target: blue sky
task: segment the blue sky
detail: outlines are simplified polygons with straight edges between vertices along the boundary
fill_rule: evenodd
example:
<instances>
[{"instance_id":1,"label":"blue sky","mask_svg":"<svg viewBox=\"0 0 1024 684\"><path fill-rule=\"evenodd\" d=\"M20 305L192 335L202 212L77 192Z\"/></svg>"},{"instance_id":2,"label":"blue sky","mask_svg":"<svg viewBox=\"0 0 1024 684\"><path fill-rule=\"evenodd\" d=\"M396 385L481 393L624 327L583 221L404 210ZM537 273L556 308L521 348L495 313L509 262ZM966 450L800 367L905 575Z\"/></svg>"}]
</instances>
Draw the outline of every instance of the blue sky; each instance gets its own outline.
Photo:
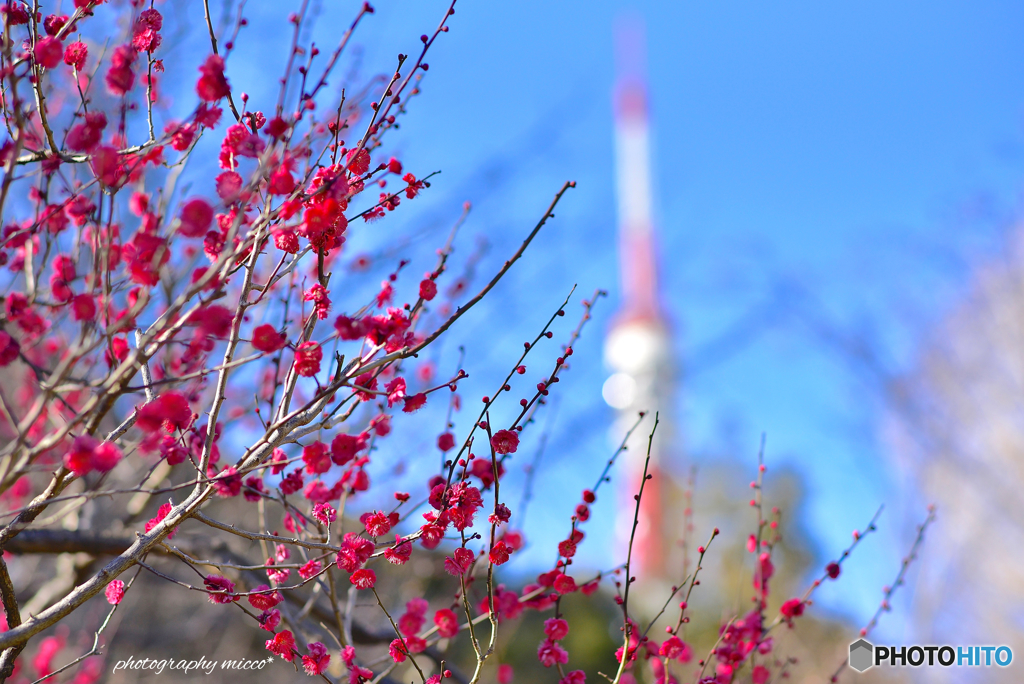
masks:
<instances>
[{"instance_id":1,"label":"blue sky","mask_svg":"<svg viewBox=\"0 0 1024 684\"><path fill-rule=\"evenodd\" d=\"M655 173L665 295L685 372L676 413L687 448L699 458L730 441L747 451L752 472L759 434L767 431L769 464L790 467L804 478L807 491L805 528L826 563L884 502L883 532L849 565L847 592L822 593L821 604L865 623L894 573L924 508L889 465L877 432L882 405L874 382L814 330L824 324L863 335L885 351L890 368L905 368L928 325L955 299L964 281L964 264L997 246L999 233L1019 207L1024 164L1024 44L1019 39L1024 5L1015 2L701 3L519 2L461 4L428 58L431 70L391 146L417 175L442 170L428 194L363 234L350 233L351 248L368 250L403 232L426 231L414 269L424 271L466 199L475 205L454 263L468 256L476 234L491 243L479 274L493 272L526 234L564 179L577 181L550 224L495 293L453 331L453 340L466 344L470 374L466 397L492 392L499 375L575 283L583 294L600 287L612 290L577 348L573 369L557 390L562 393L531 517L567 521L570 506L558 492L590 485L607 455L600 344L616 301L611 89L614 77L611 27L625 9L641 14L647 24ZM446 5L437 2L381 3L354 38L362 77L392 70L396 53L417 51L419 34L432 32ZM228 66L229 79L271 109L278 70L257 72L252 66L288 52L280 27L288 11L278 3L248 4L250 21ZM347 24L357 3L312 3L321 12L312 36L326 50ZM588 527L594 534L608 519L600 513ZM554 340L567 336L575 305ZM535 449L540 430L523 450Z\"/></svg>"}]
</instances>

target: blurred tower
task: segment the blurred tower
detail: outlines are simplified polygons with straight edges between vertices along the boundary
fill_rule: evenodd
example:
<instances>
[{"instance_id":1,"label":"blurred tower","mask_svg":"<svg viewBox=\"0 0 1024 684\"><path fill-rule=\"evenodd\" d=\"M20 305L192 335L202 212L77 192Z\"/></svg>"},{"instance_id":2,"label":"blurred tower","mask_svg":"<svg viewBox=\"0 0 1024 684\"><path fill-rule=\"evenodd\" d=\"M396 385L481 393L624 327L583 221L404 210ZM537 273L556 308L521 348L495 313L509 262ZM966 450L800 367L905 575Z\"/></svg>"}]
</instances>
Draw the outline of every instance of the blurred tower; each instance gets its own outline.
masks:
<instances>
[{"instance_id":1,"label":"blurred tower","mask_svg":"<svg viewBox=\"0 0 1024 684\"><path fill-rule=\"evenodd\" d=\"M619 441L642 410L649 414L630 439L620 467L620 488L616 535L621 556L625 556L635 510L634 495L639 491L654 414L660 412L660 423L652 446L649 473L654 476L645 486L633 552L636 577L669 582L678 575L681 566L672 561L683 523L672 514L675 486L664 478L671 450L676 445L670 412L675 389L675 373L669 329L660 300L657 251L653 225L649 126L644 55L646 48L642 24L636 19L620 22L616 38L618 75L615 91L615 127L621 303L605 342L605 361L613 372L603 387L604 398L618 413L612 433Z\"/></svg>"}]
</instances>

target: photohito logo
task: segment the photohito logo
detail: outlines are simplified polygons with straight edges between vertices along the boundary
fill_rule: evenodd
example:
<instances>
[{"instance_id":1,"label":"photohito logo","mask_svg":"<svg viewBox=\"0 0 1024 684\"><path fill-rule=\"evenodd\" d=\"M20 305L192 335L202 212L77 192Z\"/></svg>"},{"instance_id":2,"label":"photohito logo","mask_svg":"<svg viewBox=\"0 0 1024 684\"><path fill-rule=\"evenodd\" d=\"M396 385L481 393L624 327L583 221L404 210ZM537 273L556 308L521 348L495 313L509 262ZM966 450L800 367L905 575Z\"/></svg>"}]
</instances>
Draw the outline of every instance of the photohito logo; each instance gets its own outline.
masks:
<instances>
[{"instance_id":1,"label":"photohito logo","mask_svg":"<svg viewBox=\"0 0 1024 684\"><path fill-rule=\"evenodd\" d=\"M933 645L893 646L876 646L862 638L850 644L849 651L849 666L859 672L863 672L875 666L886 665L892 667L949 666L968 667L1006 667L1011 664L1013 657L1012 650L1007 646L937 646Z\"/></svg>"}]
</instances>

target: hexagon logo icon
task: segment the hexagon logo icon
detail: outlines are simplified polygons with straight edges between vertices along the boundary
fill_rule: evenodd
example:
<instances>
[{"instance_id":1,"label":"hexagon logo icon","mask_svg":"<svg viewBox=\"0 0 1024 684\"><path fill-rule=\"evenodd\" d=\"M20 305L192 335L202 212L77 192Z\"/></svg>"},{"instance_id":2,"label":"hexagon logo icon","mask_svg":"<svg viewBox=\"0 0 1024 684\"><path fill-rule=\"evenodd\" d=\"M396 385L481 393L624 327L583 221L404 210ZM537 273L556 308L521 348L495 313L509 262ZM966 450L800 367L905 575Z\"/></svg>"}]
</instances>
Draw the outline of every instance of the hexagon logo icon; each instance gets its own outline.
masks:
<instances>
[{"instance_id":1,"label":"hexagon logo icon","mask_svg":"<svg viewBox=\"0 0 1024 684\"><path fill-rule=\"evenodd\" d=\"M873 645L864 639L860 639L850 644L849 651L849 663L850 667L859 672L863 672L873 666Z\"/></svg>"}]
</instances>

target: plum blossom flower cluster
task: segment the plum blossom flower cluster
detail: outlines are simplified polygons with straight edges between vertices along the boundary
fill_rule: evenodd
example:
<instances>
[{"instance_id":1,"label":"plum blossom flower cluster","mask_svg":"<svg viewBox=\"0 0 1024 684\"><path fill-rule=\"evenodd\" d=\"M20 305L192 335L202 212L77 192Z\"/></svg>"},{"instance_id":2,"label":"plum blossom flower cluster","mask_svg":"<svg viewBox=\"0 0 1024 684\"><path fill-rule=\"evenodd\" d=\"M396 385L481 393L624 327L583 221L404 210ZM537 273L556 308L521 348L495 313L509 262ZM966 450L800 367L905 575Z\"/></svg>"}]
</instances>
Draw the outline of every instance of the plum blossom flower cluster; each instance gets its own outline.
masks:
<instances>
[{"instance_id":1,"label":"plum blossom flower cluster","mask_svg":"<svg viewBox=\"0 0 1024 684\"><path fill-rule=\"evenodd\" d=\"M526 541L507 473L535 432L535 419L561 381L600 292L585 300L579 325L567 332L561 323L573 295L551 302L550 316L530 320L534 334L487 397L464 397L462 361L444 375L430 356L442 337L517 264L573 183L563 185L514 253L471 296L472 274L450 274L457 230L429 261L352 253L351 242L397 230L388 217L412 211L431 185L431 171L410 168L391 152L396 132L426 83L428 56L455 20L455 1L440 7L438 24L378 77L348 84L342 74L351 38L375 12L370 3L358 7L330 50L306 42L307 4L287 17L292 38L277 97L249 97L232 54L248 23L243 9L225 31L211 27L201 55L168 51L170 27L195 20L184 5L84 0L61 4L4 0L0 71L5 132L0 147L0 281L0 510L1 680L30 681L54 674L54 662L82 642L65 638L61 623L95 597L112 612L132 603L134 577L143 572L249 622L269 653L309 676L368 683L396 672L417 672L422 682L514 680L515 672L495 651L499 630L529 610L545 614L536 660L568 684L585 683L586 670L570 667L568 597L614 593L624 613L616 682L629 680L639 663L649 663L657 682L680 681L671 668L699 662L699 681L732 682L746 670L756 683L782 672L770 634L777 625L792 626L810 604L810 594L785 601L774 618L768 611L774 520L753 536L755 610L725 625L713 654L701 661L685 638L686 600L666 640L656 643L629 609L629 561L593 576L576 570L574 560L607 472L575 502L553 566L520 589L509 572ZM62 547L100 559L40 611L24 612L26 586L15 586L20 553L44 547L59 527ZM396 492L396 463L386 460L400 422L429 435L431 472ZM244 539L256 558L207 558L188 551L190 540L209 536ZM419 562L432 564L445 601L399 594ZM67 515L68 506L108 515L103 528L132 530L132 536L98 541ZM94 651L64 659L76 663L75 684L99 680ZM457 668L446 658L462 641L474 657ZM367 290L364 274L375 259L387 277ZM354 607L371 602L380 609L373 625ZM844 556L826 568L826 579L837 579ZM446 415L443 425L427 424L432 410ZM95 625L97 640L110 620Z\"/></svg>"}]
</instances>

